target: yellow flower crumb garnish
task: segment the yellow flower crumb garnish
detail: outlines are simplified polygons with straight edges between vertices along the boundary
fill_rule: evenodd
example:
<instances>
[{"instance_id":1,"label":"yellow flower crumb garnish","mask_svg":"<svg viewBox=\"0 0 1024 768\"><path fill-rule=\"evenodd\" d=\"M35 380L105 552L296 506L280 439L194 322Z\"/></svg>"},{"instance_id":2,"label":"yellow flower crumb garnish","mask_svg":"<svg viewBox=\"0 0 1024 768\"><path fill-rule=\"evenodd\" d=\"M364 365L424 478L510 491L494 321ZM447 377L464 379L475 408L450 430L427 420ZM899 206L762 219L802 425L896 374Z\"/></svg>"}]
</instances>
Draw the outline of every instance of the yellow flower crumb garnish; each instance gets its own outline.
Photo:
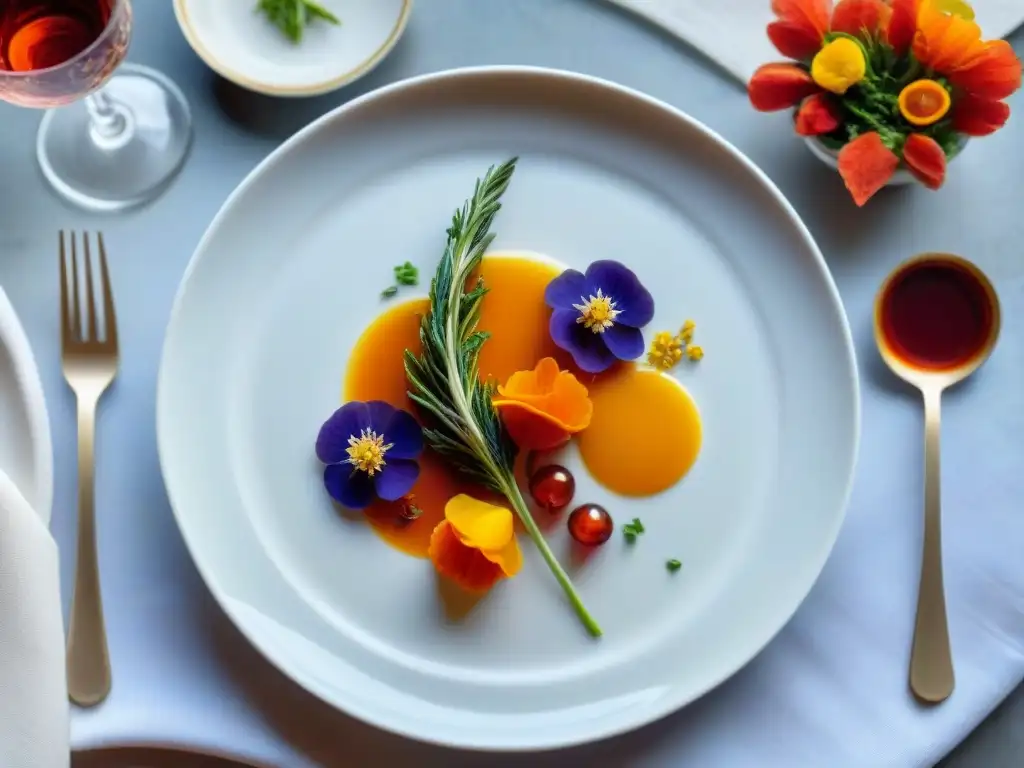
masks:
<instances>
[{"instance_id":1,"label":"yellow flower crumb garnish","mask_svg":"<svg viewBox=\"0 0 1024 768\"><path fill-rule=\"evenodd\" d=\"M693 361L700 361L704 356L704 352L701 346L695 345L687 345L686 349L686 353L689 359Z\"/></svg>"},{"instance_id":2,"label":"yellow flower crumb garnish","mask_svg":"<svg viewBox=\"0 0 1024 768\"><path fill-rule=\"evenodd\" d=\"M650 345L647 357L648 362L651 366L665 370L671 369L682 357L682 350L683 344L682 339L664 331L656 334Z\"/></svg>"},{"instance_id":3,"label":"yellow flower crumb garnish","mask_svg":"<svg viewBox=\"0 0 1024 768\"><path fill-rule=\"evenodd\" d=\"M679 337L680 337L682 341L688 344L692 341L696 325L692 319L688 319L684 323L680 331Z\"/></svg>"}]
</instances>

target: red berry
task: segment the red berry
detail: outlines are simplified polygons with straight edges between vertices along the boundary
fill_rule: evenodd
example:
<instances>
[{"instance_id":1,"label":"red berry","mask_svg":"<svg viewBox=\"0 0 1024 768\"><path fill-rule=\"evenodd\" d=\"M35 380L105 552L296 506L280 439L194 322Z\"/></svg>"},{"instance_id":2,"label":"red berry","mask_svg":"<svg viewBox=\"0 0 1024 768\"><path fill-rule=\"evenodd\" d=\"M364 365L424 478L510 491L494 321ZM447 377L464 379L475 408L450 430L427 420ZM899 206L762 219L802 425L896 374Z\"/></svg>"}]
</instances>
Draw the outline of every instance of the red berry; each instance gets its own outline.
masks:
<instances>
[{"instance_id":1,"label":"red berry","mask_svg":"<svg viewBox=\"0 0 1024 768\"><path fill-rule=\"evenodd\" d=\"M570 533L575 540L581 544L592 546L600 545L606 542L612 534L614 527L613 519L604 508L596 504L584 504L573 510L568 519L568 525Z\"/></svg>"},{"instance_id":2,"label":"red berry","mask_svg":"<svg viewBox=\"0 0 1024 768\"><path fill-rule=\"evenodd\" d=\"M556 512L567 506L572 499L575 491L575 481L573 476L565 467L558 465L547 465L535 471L530 479L529 488L532 497L539 506L551 512Z\"/></svg>"}]
</instances>

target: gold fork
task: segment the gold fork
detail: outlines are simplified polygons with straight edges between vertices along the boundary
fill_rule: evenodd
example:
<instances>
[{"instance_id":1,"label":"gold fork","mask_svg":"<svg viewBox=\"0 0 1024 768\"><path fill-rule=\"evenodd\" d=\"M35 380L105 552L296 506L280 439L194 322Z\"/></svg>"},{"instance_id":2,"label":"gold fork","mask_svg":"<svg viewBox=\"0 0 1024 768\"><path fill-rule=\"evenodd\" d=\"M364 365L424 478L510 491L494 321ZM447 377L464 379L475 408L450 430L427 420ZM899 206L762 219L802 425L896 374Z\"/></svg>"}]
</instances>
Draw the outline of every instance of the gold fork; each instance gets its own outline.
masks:
<instances>
[{"instance_id":1,"label":"gold fork","mask_svg":"<svg viewBox=\"0 0 1024 768\"><path fill-rule=\"evenodd\" d=\"M83 234L85 293L84 320L80 301L79 264L76 233L70 232L70 284L65 235L61 230L59 243L60 263L62 365L65 378L76 396L78 420L78 531L75 580L67 642L68 691L70 699L81 706L96 705L105 699L111 689L111 672L102 606L96 543L94 497L94 441L96 408L100 398L117 373L119 354L115 311L102 234L97 234L102 305L99 313L94 292L92 258L88 233Z\"/></svg>"}]
</instances>

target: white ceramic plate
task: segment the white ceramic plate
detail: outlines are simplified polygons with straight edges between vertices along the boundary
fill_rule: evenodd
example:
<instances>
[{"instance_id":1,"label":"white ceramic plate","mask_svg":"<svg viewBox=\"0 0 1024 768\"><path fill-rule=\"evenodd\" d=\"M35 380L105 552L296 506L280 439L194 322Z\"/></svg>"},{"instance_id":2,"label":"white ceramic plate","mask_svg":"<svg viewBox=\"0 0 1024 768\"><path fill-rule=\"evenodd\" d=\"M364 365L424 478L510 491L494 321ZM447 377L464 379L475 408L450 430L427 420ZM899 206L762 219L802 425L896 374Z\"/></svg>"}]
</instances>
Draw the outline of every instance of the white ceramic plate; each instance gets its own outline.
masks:
<instances>
[{"instance_id":1,"label":"white ceramic plate","mask_svg":"<svg viewBox=\"0 0 1024 768\"><path fill-rule=\"evenodd\" d=\"M4 292L0 288L0 469L9 476L24 497L48 526L51 513L53 486L52 452L48 417L40 378L30 346L18 319Z\"/></svg>"},{"instance_id":2,"label":"white ceramic plate","mask_svg":"<svg viewBox=\"0 0 1024 768\"><path fill-rule=\"evenodd\" d=\"M842 521L855 460L859 423L858 388L850 334L834 284L809 233L771 182L735 149L693 119L640 93L580 75L524 68L482 68L427 75L371 93L313 123L278 149L241 184L215 219L194 255L172 311L159 377L157 414L160 456L173 508L193 557L216 598L246 636L280 669L325 701L373 724L420 739L468 748L541 749L588 741L638 727L697 698L748 662L791 617L822 569ZM707 357L679 373L703 412L705 444L691 475L668 493L641 501L618 500L586 478L577 461L578 501L602 502L621 521L638 515L653 533L629 549L618 535L574 574L577 586L606 634L596 642L584 633L537 553L526 542L523 573L493 590L461 624L444 621L430 564L388 549L363 523L338 516L323 488L312 446L321 423L338 405L346 358L362 330L382 308L378 295L395 263L410 259L428 276L439 259L450 217L488 166L516 154L522 159L495 225L495 250L535 250L579 269L601 257L626 261L654 293L657 311L648 333L695 317ZM549 535L555 552L565 559L569 536L562 525ZM669 576L663 563L676 556L684 570Z\"/></svg>"},{"instance_id":3,"label":"white ceramic plate","mask_svg":"<svg viewBox=\"0 0 1024 768\"><path fill-rule=\"evenodd\" d=\"M392 49L403 33L412 9L412 0L317 0L342 22L338 25L317 21L307 26L299 43L292 43L261 14L255 12L256 0L174 0L176 18L189 44L211 69L227 79L249 90L276 96L311 96L332 91L356 80L371 71Z\"/></svg>"}]
</instances>

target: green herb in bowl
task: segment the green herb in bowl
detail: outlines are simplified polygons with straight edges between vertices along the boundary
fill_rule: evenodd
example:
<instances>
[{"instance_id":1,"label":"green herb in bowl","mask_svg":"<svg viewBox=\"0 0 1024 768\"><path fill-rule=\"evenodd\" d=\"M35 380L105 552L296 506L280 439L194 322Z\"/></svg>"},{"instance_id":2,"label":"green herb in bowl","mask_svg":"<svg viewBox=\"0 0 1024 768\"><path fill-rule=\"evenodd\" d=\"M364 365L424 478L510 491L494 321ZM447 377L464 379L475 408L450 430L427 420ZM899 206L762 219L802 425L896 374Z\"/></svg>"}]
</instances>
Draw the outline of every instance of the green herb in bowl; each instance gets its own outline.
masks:
<instances>
[{"instance_id":1,"label":"green herb in bowl","mask_svg":"<svg viewBox=\"0 0 1024 768\"><path fill-rule=\"evenodd\" d=\"M327 9L312 0L259 0L256 7L258 11L264 14L270 22L279 28L282 33L294 43L300 42L304 30L307 25L318 19L337 25L341 23L339 19Z\"/></svg>"}]
</instances>

